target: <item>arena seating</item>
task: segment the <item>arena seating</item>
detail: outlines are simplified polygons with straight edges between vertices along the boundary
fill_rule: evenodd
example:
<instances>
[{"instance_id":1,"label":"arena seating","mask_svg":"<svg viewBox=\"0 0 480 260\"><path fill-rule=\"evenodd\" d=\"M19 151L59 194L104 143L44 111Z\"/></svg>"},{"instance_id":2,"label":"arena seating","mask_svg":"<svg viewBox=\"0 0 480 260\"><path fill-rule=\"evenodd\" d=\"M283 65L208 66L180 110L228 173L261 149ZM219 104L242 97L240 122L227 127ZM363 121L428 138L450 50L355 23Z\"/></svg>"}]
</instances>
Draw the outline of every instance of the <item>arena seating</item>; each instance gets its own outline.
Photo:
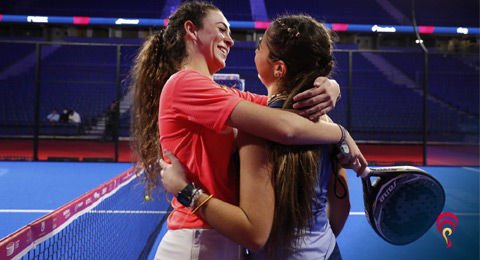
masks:
<instances>
[{"instance_id":1,"label":"arena seating","mask_svg":"<svg viewBox=\"0 0 480 260\"><path fill-rule=\"evenodd\" d=\"M351 131L356 131L363 138L381 138L385 132L402 132L410 136L399 136L399 140L419 140L423 122L421 113L424 55L419 49L401 48L395 47L396 52L391 52L389 48L383 48L369 56L353 45L338 44L334 54L336 66L331 76L340 83L343 98L330 114L335 121L348 126ZM95 124L102 116L111 101L115 100L117 95L117 81L120 80L120 95L126 94L128 88L127 76L142 39L90 38L66 38L65 43L85 43L81 45L46 44L42 46L40 77L40 118L42 122L53 107L75 109L81 114L84 123L79 127L42 125L40 131L46 134L63 132L69 134L83 133ZM449 133L478 131L479 74L479 57L461 54L443 53L431 49L429 56L429 126L433 132ZM32 134L35 114L35 76L36 56L34 44L16 44L0 43L0 100L2 104L0 114L0 134ZM268 18L272 19L286 10L290 13L306 12L319 19L329 23L390 24L410 24L409 19L399 22L378 0L350 1L345 0L298 2L282 0L264 0ZM18 0L16 4L3 9L4 13L38 15L74 15L79 16L160 18L169 8L164 3L171 4L180 1L168 1L135 3L106 0L101 2L88 0L76 3L74 8L59 1L34 1ZM478 26L478 2L463 0L456 1L440 0L436 2L435 12L431 12L431 1L416 0L417 21L418 25L459 26ZM225 67L219 73L237 73L245 80L246 90L265 95L266 91L258 78L254 63L255 42L236 41ZM249 21L253 19L251 2L247 0L237 1L212 1L221 8L228 20ZM407 18L411 18L411 1L388 1ZM123 108L121 116L121 136L128 136L129 112ZM370 60L372 56L381 59L395 70L390 73L382 70ZM117 48L115 44L132 45L121 48L120 75L117 79ZM391 74L400 74L414 84L400 83L392 79ZM349 50L356 50L352 54L352 81L349 87ZM10 36L7 40L25 40ZM98 46L94 44L113 44L113 46ZM28 38L39 41L44 39Z\"/></svg>"},{"instance_id":2,"label":"arena seating","mask_svg":"<svg viewBox=\"0 0 480 260\"><path fill-rule=\"evenodd\" d=\"M478 60L478 56L470 55L474 59L471 61L466 60L464 55L452 54L433 53L428 56L429 70L429 93L449 105L469 114L474 114L478 115L478 103L479 97L478 82L478 66L475 65ZM386 58L395 66L416 82L423 82L424 78L424 57L423 53L395 53L387 52L380 54Z\"/></svg>"},{"instance_id":3,"label":"arena seating","mask_svg":"<svg viewBox=\"0 0 480 260\"><path fill-rule=\"evenodd\" d=\"M43 120L53 107L75 109L82 115L84 128L95 123L96 118L101 117L110 102L116 98L116 47L106 46L79 46L61 45L42 60L40 95L41 102L40 119ZM354 52L352 62L353 74L351 90L352 97L350 129L359 133L396 131L418 133L422 126L421 112L422 94L421 88L394 84L359 52ZM430 64L431 75L429 79L430 91L432 98L429 103L431 120L430 126L434 130L452 132L458 131L458 125L452 118L465 121L462 125L469 125L468 119L461 119L455 113L467 118L469 114L478 115L478 92L473 85L479 82L472 77L478 72L478 67L465 65L456 56L432 54ZM22 74L13 76L6 81L0 81L3 86L1 90L2 103L7 110L1 112L3 123L17 125L32 125L34 121L34 102L35 98L34 75L34 60L31 65L25 64L28 68ZM254 42L237 42L232 50L226 68L219 73L239 73L246 83L246 90L266 95L266 90L258 79L254 63ZM332 75L341 85L343 98L335 110L331 112L331 116L340 123L347 124L348 78L348 52L338 51L335 55L336 67ZM387 52L380 54L416 82L423 80L422 54L409 53L403 54ZM126 77L138 46L125 47L121 62L122 79ZM129 112L121 115L122 135L128 133ZM83 129L57 128L55 131L68 129L67 133L77 133ZM45 125L40 132L48 134L52 127ZM17 53L17 59L24 59L26 51ZM121 93L126 93L128 84L123 83ZM467 93L466 89L474 90Z\"/></svg>"},{"instance_id":4,"label":"arena seating","mask_svg":"<svg viewBox=\"0 0 480 260\"><path fill-rule=\"evenodd\" d=\"M360 1L342 0L331 1L327 0L307 1L265 0L259 2L266 7L268 18L272 19L285 12L294 13L303 12L330 23L384 24L389 25L402 24L400 25L412 25L411 15L411 5L412 1L389 1L365 0ZM0 7L4 14L68 16L114 17L133 18L167 18L170 13L181 0L159 1L125 1L105 0L101 1L87 0L74 2L56 1L5 0ZM438 0L433 2L429 0L416 0L415 5L417 24L422 25L451 26L462 26L479 27L479 1L461 0L456 1L446 0ZM250 0L225 1L221 0L211 1L221 9L229 20L253 21ZM393 12L399 12L404 19L394 18ZM387 5L381 3L387 1Z\"/></svg>"},{"instance_id":5,"label":"arena seating","mask_svg":"<svg viewBox=\"0 0 480 260\"><path fill-rule=\"evenodd\" d=\"M288 11L288 13L307 13L320 20L322 20L328 23L348 23L371 24L398 24L393 17L392 17L374 0L353 1L347 0L342 0L330 1L326 0L316 1L300 1L278 0L266 0L265 4L271 19L277 18L277 14L283 14Z\"/></svg>"},{"instance_id":6,"label":"arena seating","mask_svg":"<svg viewBox=\"0 0 480 260\"><path fill-rule=\"evenodd\" d=\"M35 15L66 16L80 16L103 17L145 18L160 18L162 10L166 1L126 1L104 0L103 1L89 0L78 1L74 2L53 0L47 1L40 1L18 0L13 1L9 0L5 0L5 6L2 2L2 7L4 7L3 13L10 14Z\"/></svg>"},{"instance_id":7,"label":"arena seating","mask_svg":"<svg viewBox=\"0 0 480 260\"><path fill-rule=\"evenodd\" d=\"M45 66L42 70L41 98L42 102L41 113L41 119L50 112L51 108L56 107L60 109L64 107L73 108L80 112L85 122L102 114L111 100L115 99L116 87L114 79L114 65L115 55L103 47L87 48L83 46L61 46L56 53L51 55L41 63ZM417 130L421 128L422 122L419 118L421 107L409 104L421 104L421 96L418 91L400 86L394 86L365 59L360 55L354 55L353 64L352 97L352 122L351 129L365 132L374 130L379 131L388 131L392 128ZM34 88L31 82L14 82L2 88L2 103L18 108L13 111L2 111L2 119L9 122L25 122L30 125L33 123ZM252 65L254 56L251 47L252 43L245 43L232 50L228 65L221 73L239 73L246 81L247 90L258 93L265 94L265 90L257 78L255 69ZM477 105L473 99L478 93L466 93L462 91L457 76L450 80L448 76L442 78L441 69L437 75L431 78L431 92L445 99L451 99L459 105L464 104L473 108ZM345 53L335 53L338 66L333 76L344 86L348 85L348 68L344 68L348 61ZM432 118L432 126L436 129L451 127L456 124L441 123L436 125L438 115L451 114L455 107L449 109L437 102L431 101L431 109L437 111L431 114ZM331 116L341 123L346 123L346 107L340 103ZM440 64L439 68L445 68L442 64L444 57L437 57L432 59L436 64ZM403 58L409 60L408 56L397 56L395 60L389 57L392 62L401 63ZM440 89L453 91L437 94L435 91L440 84ZM417 63L410 60L408 64L421 67L421 63ZM455 83L460 86L454 89L450 83ZM129 116L122 116L122 120L128 121ZM344 97L348 95L343 86ZM32 74L33 68L25 74ZM379 112L378 107L386 108ZM22 92L14 91L22 88ZM399 66L404 69L409 66ZM89 60L83 57L90 56ZM455 71L452 67L451 74ZM464 108L467 112L471 110Z\"/></svg>"},{"instance_id":8,"label":"arena seating","mask_svg":"<svg viewBox=\"0 0 480 260\"><path fill-rule=\"evenodd\" d=\"M416 20L418 25L437 26L452 26L475 27L479 27L480 20L479 19L479 1L475 1L463 0L459 1L443 0L429 1L431 0L415 0L415 6ZM411 1L390 1L395 7L399 9L402 13L411 18Z\"/></svg>"}]
</instances>

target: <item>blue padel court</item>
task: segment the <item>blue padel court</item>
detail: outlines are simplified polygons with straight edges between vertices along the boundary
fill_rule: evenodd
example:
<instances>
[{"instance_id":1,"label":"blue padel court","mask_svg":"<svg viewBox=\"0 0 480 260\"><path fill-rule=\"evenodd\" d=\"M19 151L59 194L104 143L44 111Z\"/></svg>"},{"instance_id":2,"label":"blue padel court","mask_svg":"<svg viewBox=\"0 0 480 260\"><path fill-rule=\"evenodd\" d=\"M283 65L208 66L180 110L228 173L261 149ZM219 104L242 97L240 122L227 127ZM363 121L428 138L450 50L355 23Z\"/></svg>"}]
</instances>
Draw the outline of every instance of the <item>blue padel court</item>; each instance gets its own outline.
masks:
<instances>
[{"instance_id":1,"label":"blue padel court","mask_svg":"<svg viewBox=\"0 0 480 260\"><path fill-rule=\"evenodd\" d=\"M413 259L479 259L479 229L479 207L480 167L420 167L438 179L446 192L446 200L443 212L453 213L458 219L452 234L441 234L447 226L441 226L439 231L436 223L418 240L410 244L401 246L391 245L380 238L369 225L365 216L361 183L353 171L348 170L348 183L350 191L351 209L350 215L344 228L338 239L343 259L384 259L388 260ZM117 192L118 181L110 181L117 176L127 171L133 166L129 163L18 162L0 162L0 238L3 238L70 202L75 201L77 207L84 207L83 202L78 202L77 198L108 182L102 190L109 194L110 190L106 191L108 185L113 185L112 191ZM61 236L69 236L73 233L80 233L64 244L87 244L86 240L94 240L98 237L103 237L103 233L114 233L102 242L101 249L90 249L88 254L79 253L81 257L65 255L53 259L112 259L103 253L104 248L119 241L128 241L120 247L128 247L137 236L143 237L151 243L152 250L132 259L153 259L155 249L166 230L164 221L168 206L161 192L154 201L142 202L141 182L130 184L129 190L135 190L135 195L124 194L123 197L109 197L116 204L108 204L99 209L95 208L85 215L108 214L109 218L101 221L108 222L105 228L81 233L94 224L94 218L83 221L70 231ZM126 233L125 223L116 223L115 217L119 215L123 204L127 204L131 197L137 197L137 204L145 204L149 209L121 211L129 213L126 222L135 222L135 215L152 215L160 222L159 228L145 227L144 233L138 234ZM14 240L7 249L11 256L17 248ZM5 256L5 252L1 252L0 259L10 259ZM55 248L61 254L63 248ZM74 218L83 219L78 214ZM448 240L452 245L447 248ZM80 245L78 251L84 251ZM120 255L127 256L127 252ZM36 259L49 259L40 257ZM96 191L92 194L97 195Z\"/></svg>"}]
</instances>

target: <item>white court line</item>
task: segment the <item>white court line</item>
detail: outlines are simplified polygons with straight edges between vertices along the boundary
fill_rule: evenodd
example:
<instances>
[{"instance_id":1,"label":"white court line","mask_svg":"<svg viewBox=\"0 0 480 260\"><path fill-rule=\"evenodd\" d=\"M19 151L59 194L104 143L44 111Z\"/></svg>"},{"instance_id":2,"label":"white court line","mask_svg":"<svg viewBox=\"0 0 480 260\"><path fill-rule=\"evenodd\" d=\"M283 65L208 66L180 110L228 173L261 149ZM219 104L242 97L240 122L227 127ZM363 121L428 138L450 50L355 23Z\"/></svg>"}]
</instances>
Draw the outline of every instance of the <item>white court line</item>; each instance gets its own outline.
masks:
<instances>
[{"instance_id":1,"label":"white court line","mask_svg":"<svg viewBox=\"0 0 480 260\"><path fill-rule=\"evenodd\" d=\"M476 212L478 213L454 213L455 215L460 216L480 216L480 213Z\"/></svg>"},{"instance_id":2,"label":"white court line","mask_svg":"<svg viewBox=\"0 0 480 260\"><path fill-rule=\"evenodd\" d=\"M353 215L365 215L365 212L351 212L348 214Z\"/></svg>"},{"instance_id":3,"label":"white court line","mask_svg":"<svg viewBox=\"0 0 480 260\"><path fill-rule=\"evenodd\" d=\"M480 213L479 212L473 213L458 213L452 212L456 215L459 216L480 216ZM349 216L350 215L365 215L365 212L350 212Z\"/></svg>"},{"instance_id":4,"label":"white court line","mask_svg":"<svg viewBox=\"0 0 480 260\"><path fill-rule=\"evenodd\" d=\"M145 211L125 210L91 210L86 213L90 213L121 214L164 214L168 212L166 211ZM35 210L31 209L29 210L9 209L0 209L0 213L50 213L54 211L52 210Z\"/></svg>"},{"instance_id":5,"label":"white court line","mask_svg":"<svg viewBox=\"0 0 480 260\"><path fill-rule=\"evenodd\" d=\"M477 172L480 172L480 169L468 167L462 167L463 169Z\"/></svg>"},{"instance_id":6,"label":"white court line","mask_svg":"<svg viewBox=\"0 0 480 260\"><path fill-rule=\"evenodd\" d=\"M96 213L113 214L165 214L169 212L165 211L134 211L116 210L92 210L86 213Z\"/></svg>"},{"instance_id":7,"label":"white court line","mask_svg":"<svg viewBox=\"0 0 480 260\"><path fill-rule=\"evenodd\" d=\"M169 212L167 211L141 211L109 210L93 210L86 213L94 213L115 214L165 214ZM49 213L53 211L54 210L23 210L7 209L1 210L0 208L0 213ZM455 215L460 216L480 216L480 213L476 212L478 213L454 213ZM365 212L350 212L349 215L365 215Z\"/></svg>"},{"instance_id":8,"label":"white court line","mask_svg":"<svg viewBox=\"0 0 480 260\"><path fill-rule=\"evenodd\" d=\"M89 212L92 213L102 213L117 214L121 213L136 214L164 214L168 212L166 211L132 211L112 210L93 210ZM0 209L0 213L49 213L53 211L54 210L29 210L9 209ZM350 212L350 215L365 215L365 212Z\"/></svg>"},{"instance_id":9,"label":"white court line","mask_svg":"<svg viewBox=\"0 0 480 260\"><path fill-rule=\"evenodd\" d=\"M0 209L0 213L49 213L53 211L54 210L31 210L33 209L28 210L10 209Z\"/></svg>"}]
</instances>

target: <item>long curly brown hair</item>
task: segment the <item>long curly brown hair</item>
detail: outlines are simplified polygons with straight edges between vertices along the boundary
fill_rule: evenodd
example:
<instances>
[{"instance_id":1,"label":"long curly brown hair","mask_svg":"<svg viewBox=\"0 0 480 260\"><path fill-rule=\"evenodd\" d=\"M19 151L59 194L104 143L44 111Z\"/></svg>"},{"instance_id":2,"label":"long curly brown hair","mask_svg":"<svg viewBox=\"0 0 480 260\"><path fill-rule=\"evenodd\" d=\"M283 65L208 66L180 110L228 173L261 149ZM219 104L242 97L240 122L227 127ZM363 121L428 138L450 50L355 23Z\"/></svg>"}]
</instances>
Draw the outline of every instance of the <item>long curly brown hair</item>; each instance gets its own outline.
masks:
<instances>
[{"instance_id":1,"label":"long curly brown hair","mask_svg":"<svg viewBox=\"0 0 480 260\"><path fill-rule=\"evenodd\" d=\"M272 160L272 177L275 193L275 206L273 226L267 245L267 252L270 258L274 259L278 249L284 248L283 254L288 254L298 247L302 237L310 230L312 222L312 204L316 197L315 187L318 183L321 151L319 145L301 146L283 145L271 142L267 148ZM288 97L282 109L293 109L293 96L310 88L317 77L330 75L334 65L332 58L332 38L331 31L308 15L286 15L276 19L266 31L266 39L270 54L269 58L273 61L283 60L287 66L287 72L280 80L280 89L288 93Z\"/></svg>"},{"instance_id":2,"label":"long curly brown hair","mask_svg":"<svg viewBox=\"0 0 480 260\"><path fill-rule=\"evenodd\" d=\"M170 76L179 71L183 62L188 56L186 48L184 23L191 20L198 28L203 28L203 19L208 15L209 11L220 11L217 7L209 3L193 1L184 3L169 17L167 27L152 35L144 42L137 55L130 73L131 88L133 89L133 103L131 109L131 125L130 129L131 145L133 153L132 158L135 163L135 170L137 174L143 171L145 175L145 194L150 195L153 190L160 185L158 160L163 156L162 149L159 140L158 117L160 96L163 88Z\"/></svg>"}]
</instances>

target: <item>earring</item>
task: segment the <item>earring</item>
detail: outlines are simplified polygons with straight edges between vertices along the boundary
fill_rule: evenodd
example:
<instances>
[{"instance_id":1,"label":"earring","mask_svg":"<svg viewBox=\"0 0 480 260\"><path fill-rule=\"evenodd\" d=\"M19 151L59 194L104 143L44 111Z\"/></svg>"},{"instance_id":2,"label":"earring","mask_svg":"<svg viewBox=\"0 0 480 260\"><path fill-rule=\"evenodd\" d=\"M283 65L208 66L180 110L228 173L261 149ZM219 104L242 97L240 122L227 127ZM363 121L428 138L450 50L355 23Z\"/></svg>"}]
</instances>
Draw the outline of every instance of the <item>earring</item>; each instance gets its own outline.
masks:
<instances>
[{"instance_id":1,"label":"earring","mask_svg":"<svg viewBox=\"0 0 480 260\"><path fill-rule=\"evenodd\" d=\"M275 72L274 75L276 77L281 77L281 76L280 72Z\"/></svg>"}]
</instances>

